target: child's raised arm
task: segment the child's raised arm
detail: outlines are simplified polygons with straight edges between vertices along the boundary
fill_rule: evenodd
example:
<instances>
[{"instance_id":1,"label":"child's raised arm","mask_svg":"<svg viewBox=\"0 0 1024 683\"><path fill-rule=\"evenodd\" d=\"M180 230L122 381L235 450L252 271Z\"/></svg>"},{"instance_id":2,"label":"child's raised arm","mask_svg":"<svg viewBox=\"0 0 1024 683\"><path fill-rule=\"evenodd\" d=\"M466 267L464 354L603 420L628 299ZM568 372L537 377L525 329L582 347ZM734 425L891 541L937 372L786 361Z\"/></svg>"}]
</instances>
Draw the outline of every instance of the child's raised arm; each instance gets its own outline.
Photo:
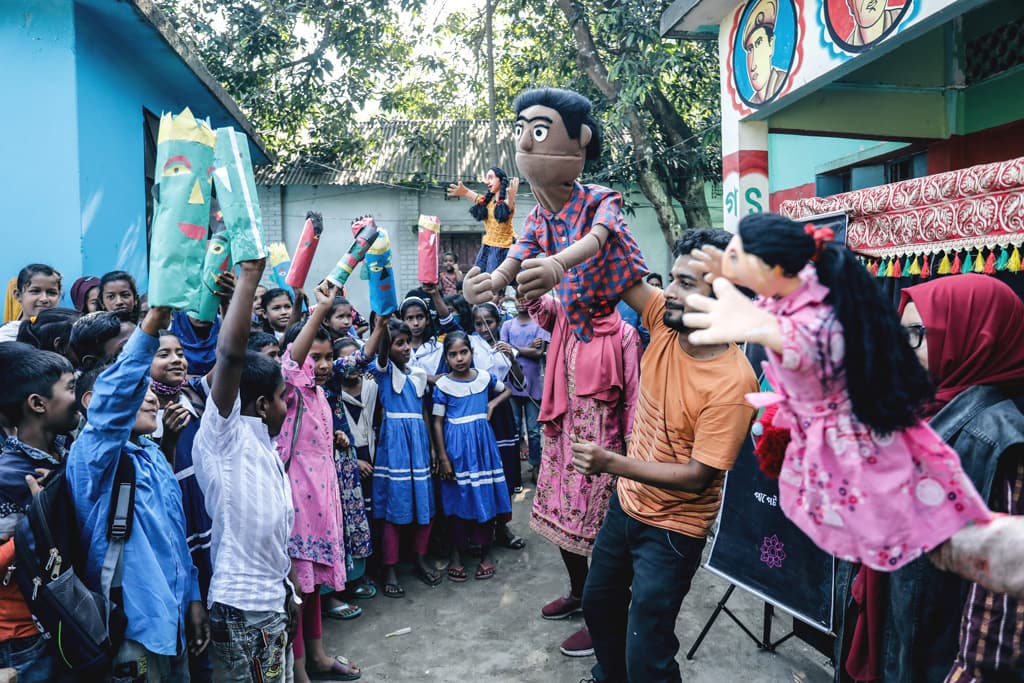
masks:
<instances>
[{"instance_id":1,"label":"child's raised arm","mask_svg":"<svg viewBox=\"0 0 1024 683\"><path fill-rule=\"evenodd\" d=\"M388 324L391 318L391 314L376 317L376 323L369 338L365 344L363 350L363 354L368 358L377 355L377 367L382 369L387 367L387 360L388 350L390 346L390 336L388 332ZM384 357L384 361L382 364L378 350L382 350Z\"/></svg>"},{"instance_id":2,"label":"child's raised arm","mask_svg":"<svg viewBox=\"0 0 1024 683\"><path fill-rule=\"evenodd\" d=\"M241 275L235 283L233 294L229 302L217 342L217 360L210 379L211 395L220 415L225 418L229 417L238 394L246 356L247 346L251 328L251 313L253 297L265 267L266 259L241 262Z\"/></svg>"},{"instance_id":3,"label":"child's raised arm","mask_svg":"<svg viewBox=\"0 0 1024 683\"><path fill-rule=\"evenodd\" d=\"M302 329L291 345L291 357L294 362L301 367L304 363L316 336L317 329L321 326L338 292L337 286L325 280L318 285L314 291L317 302Z\"/></svg>"}]
</instances>

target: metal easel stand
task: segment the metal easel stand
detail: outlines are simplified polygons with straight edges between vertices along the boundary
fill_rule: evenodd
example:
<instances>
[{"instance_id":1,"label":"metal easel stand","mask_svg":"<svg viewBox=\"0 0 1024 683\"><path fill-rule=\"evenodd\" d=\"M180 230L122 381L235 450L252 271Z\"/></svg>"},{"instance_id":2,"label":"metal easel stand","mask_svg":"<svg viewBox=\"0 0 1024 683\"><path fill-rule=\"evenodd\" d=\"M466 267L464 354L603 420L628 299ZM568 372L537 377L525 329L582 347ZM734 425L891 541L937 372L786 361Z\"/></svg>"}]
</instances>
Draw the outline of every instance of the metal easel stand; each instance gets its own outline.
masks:
<instances>
[{"instance_id":1,"label":"metal easel stand","mask_svg":"<svg viewBox=\"0 0 1024 683\"><path fill-rule=\"evenodd\" d=\"M727 606L727 602L736 588L736 584L730 584L703 628L697 639L686 655L687 660L693 660L698 649L710 630L719 615L723 612L738 625L747 636L756 643L759 650L770 652L774 652L777 647L794 636L795 632L791 631L780 639L772 641L771 631L774 614L774 607L765 601L763 614L762 635L759 639Z\"/></svg>"}]
</instances>

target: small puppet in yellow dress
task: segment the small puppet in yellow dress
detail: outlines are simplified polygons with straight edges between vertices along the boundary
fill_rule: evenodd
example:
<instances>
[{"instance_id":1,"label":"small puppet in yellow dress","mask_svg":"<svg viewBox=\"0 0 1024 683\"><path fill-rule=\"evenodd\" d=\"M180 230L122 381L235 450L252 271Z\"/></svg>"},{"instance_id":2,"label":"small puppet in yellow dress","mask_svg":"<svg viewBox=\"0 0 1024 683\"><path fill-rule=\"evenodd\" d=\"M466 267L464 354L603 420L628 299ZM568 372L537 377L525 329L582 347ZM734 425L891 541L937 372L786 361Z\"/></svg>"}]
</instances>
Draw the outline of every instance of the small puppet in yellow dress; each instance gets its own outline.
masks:
<instances>
[{"instance_id":1,"label":"small puppet in yellow dress","mask_svg":"<svg viewBox=\"0 0 1024 683\"><path fill-rule=\"evenodd\" d=\"M516 238L512 223L515 212L514 200L519 186L519 178L509 179L507 175L501 168L495 166L490 168L485 176L487 191L486 195L480 195L465 187L462 182L449 185L447 193L449 197L467 197L473 204L469 212L476 219L485 223L485 233L475 263L483 272L491 272L503 262Z\"/></svg>"}]
</instances>

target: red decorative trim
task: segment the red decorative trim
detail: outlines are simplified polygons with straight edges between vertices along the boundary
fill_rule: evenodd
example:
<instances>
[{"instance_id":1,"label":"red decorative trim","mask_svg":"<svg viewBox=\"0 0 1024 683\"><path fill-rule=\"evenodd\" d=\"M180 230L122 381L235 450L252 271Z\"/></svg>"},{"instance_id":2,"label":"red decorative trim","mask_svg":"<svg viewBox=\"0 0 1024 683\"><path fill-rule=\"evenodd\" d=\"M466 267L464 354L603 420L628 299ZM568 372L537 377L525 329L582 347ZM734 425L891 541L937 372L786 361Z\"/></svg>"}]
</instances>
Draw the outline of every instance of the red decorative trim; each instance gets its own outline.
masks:
<instances>
[{"instance_id":1,"label":"red decorative trim","mask_svg":"<svg viewBox=\"0 0 1024 683\"><path fill-rule=\"evenodd\" d=\"M801 199L814 198L816 191L816 187L815 183L808 183L803 185L770 193L770 210L776 212L778 211L783 202L793 201Z\"/></svg>"},{"instance_id":2,"label":"red decorative trim","mask_svg":"<svg viewBox=\"0 0 1024 683\"><path fill-rule=\"evenodd\" d=\"M846 211L850 216L847 239L850 248L868 256L886 257L1024 244L1024 157L1008 161L978 166L824 198L811 198L782 202L779 212L794 219L827 212Z\"/></svg>"},{"instance_id":3,"label":"red decorative trim","mask_svg":"<svg viewBox=\"0 0 1024 683\"><path fill-rule=\"evenodd\" d=\"M723 178L727 178L731 174L736 173L740 175L755 174L768 175L768 152L761 150L739 150L722 158Z\"/></svg>"}]
</instances>

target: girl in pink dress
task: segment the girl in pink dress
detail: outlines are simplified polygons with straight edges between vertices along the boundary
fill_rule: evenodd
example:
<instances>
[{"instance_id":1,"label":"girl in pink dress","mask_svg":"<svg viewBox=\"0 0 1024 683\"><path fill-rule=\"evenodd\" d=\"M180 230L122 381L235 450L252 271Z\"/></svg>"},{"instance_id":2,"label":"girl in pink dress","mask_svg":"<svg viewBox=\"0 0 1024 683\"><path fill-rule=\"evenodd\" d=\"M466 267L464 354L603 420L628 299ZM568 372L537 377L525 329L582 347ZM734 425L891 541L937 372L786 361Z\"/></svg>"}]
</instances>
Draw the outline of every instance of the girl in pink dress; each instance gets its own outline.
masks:
<instances>
[{"instance_id":1,"label":"girl in pink dress","mask_svg":"<svg viewBox=\"0 0 1024 683\"><path fill-rule=\"evenodd\" d=\"M296 520L287 546L303 601L302 614L294 644L296 681L306 681L309 674L320 677L329 672L334 680L356 680L359 670L344 657L329 657L323 649L320 586L325 585L339 591L344 589L346 574L341 501L335 460L332 410L322 387L333 375L333 352L329 331L322 325L338 288L322 283L315 291L317 302L306 321L291 325L283 339L282 372L286 384L285 397L288 413L276 442L291 484Z\"/></svg>"},{"instance_id":2,"label":"girl in pink dress","mask_svg":"<svg viewBox=\"0 0 1024 683\"><path fill-rule=\"evenodd\" d=\"M957 454L920 420L932 393L931 380L912 352L893 306L849 250L832 240L831 230L818 230L775 214L755 214L744 217L724 254L711 250L694 254L714 278L715 299L690 295L687 306L703 313L687 313L683 322L693 330L690 341L703 344L745 340L765 345L769 355L765 373L776 393L748 395L754 406L780 405L773 424L792 430L779 479L780 501L784 513L820 547L835 556L883 571L893 571L943 543L967 524L989 521L991 512L962 470ZM760 295L756 302L749 302L731 283L749 288Z\"/></svg>"}]
</instances>

